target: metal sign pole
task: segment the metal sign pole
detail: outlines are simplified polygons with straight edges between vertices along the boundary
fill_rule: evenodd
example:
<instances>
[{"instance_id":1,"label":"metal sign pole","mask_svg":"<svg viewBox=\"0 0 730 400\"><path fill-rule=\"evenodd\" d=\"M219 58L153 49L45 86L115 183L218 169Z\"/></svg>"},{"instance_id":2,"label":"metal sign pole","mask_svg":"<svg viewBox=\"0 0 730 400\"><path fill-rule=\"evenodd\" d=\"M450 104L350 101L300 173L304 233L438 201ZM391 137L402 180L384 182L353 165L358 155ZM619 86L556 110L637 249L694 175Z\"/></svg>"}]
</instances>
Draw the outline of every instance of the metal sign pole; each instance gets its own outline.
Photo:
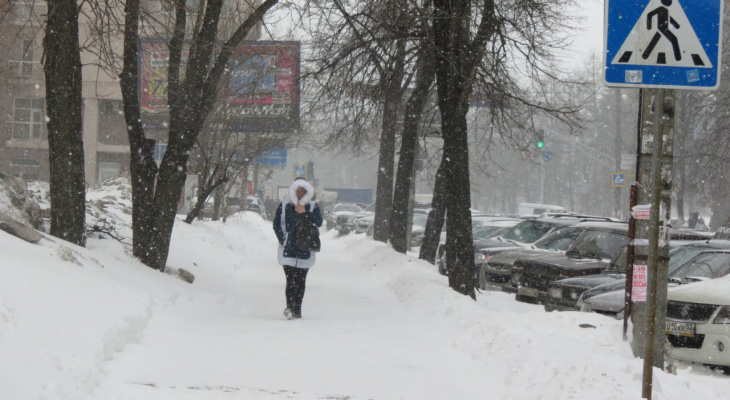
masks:
<instances>
[{"instance_id":1,"label":"metal sign pole","mask_svg":"<svg viewBox=\"0 0 730 400\"><path fill-rule=\"evenodd\" d=\"M652 173L651 190L651 209L649 243L649 257L648 261L649 275L647 295L647 332L645 346L644 365L642 387L642 398L651 400L653 381L655 323L657 297L657 287L659 283L657 279L657 268L659 245L659 220L661 185L661 160L663 145L663 133L661 128L662 124L664 100L664 89L657 90L654 104L653 133Z\"/></svg>"},{"instance_id":2,"label":"metal sign pole","mask_svg":"<svg viewBox=\"0 0 730 400\"><path fill-rule=\"evenodd\" d=\"M628 232L627 261L626 276L625 297L624 301L625 305L624 309L623 328L623 337L624 341L628 341L628 337L627 333L628 327L628 323L631 313L631 302L633 283L633 268L635 260L634 253L634 240L636 237L636 221L631 212L630 212ZM629 210L633 210L633 206L637 205L638 191L638 185L635 183L630 186L630 193Z\"/></svg>"}]
</instances>

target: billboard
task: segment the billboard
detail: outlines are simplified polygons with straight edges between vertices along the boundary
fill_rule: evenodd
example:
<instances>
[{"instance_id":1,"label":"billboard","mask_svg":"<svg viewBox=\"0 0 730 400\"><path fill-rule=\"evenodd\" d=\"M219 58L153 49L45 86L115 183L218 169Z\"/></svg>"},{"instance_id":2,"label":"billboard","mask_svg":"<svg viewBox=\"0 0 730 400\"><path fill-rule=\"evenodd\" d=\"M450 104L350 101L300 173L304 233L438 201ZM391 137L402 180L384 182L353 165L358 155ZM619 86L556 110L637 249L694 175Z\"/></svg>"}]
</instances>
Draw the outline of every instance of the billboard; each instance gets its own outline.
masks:
<instances>
[{"instance_id":1,"label":"billboard","mask_svg":"<svg viewBox=\"0 0 730 400\"><path fill-rule=\"evenodd\" d=\"M266 132L287 133L299 130L299 102L300 42L252 41L241 42L232 56L226 90L226 101L230 114L234 116L233 130L237 132Z\"/></svg>"},{"instance_id":2,"label":"billboard","mask_svg":"<svg viewBox=\"0 0 730 400\"><path fill-rule=\"evenodd\" d=\"M228 74L221 79L219 99L226 103L226 111L231 119L231 131L241 133L271 132L276 133L290 133L299 129L299 113L300 91L299 83L300 63L300 42L256 41L244 41L235 50L229 63ZM140 80L139 84L141 109L148 113L167 113L167 74L169 51L164 41L153 39L140 39L139 45L140 55ZM183 66L187 63L188 52L185 48L181 57Z\"/></svg>"}]
</instances>

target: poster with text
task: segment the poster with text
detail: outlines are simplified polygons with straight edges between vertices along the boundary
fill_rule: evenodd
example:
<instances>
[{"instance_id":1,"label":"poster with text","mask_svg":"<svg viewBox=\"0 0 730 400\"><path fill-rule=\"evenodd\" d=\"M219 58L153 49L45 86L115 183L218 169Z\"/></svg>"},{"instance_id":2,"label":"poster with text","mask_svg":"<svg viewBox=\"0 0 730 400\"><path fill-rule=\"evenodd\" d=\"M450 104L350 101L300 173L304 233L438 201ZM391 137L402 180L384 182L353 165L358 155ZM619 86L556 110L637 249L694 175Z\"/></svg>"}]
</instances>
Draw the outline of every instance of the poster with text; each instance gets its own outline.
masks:
<instances>
[{"instance_id":1,"label":"poster with text","mask_svg":"<svg viewBox=\"0 0 730 400\"><path fill-rule=\"evenodd\" d=\"M632 301L637 302L645 302L647 294L647 265L634 265L633 270L632 293Z\"/></svg>"},{"instance_id":2,"label":"poster with text","mask_svg":"<svg viewBox=\"0 0 730 400\"><path fill-rule=\"evenodd\" d=\"M234 51L228 64L227 73L222 78L218 88L220 105L224 103L230 131L240 133L293 133L299 129L300 115L300 88L299 84L300 62L300 42L256 41L244 41ZM140 39L139 45L140 57L140 70L139 87L141 110L147 113L168 113L168 73L169 51L167 42L155 39ZM188 59L188 47L185 46L181 55L181 79L184 79L184 69Z\"/></svg>"}]
</instances>

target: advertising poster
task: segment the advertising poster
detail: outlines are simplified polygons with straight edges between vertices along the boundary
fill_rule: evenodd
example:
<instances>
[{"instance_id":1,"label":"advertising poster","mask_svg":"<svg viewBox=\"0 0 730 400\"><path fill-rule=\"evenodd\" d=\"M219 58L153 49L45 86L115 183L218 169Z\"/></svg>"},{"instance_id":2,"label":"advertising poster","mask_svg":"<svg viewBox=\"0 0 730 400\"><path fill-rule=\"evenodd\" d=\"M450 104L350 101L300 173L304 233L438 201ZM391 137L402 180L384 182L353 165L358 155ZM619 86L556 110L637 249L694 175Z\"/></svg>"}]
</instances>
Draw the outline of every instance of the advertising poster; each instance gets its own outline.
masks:
<instances>
[{"instance_id":1,"label":"advertising poster","mask_svg":"<svg viewBox=\"0 0 730 400\"><path fill-rule=\"evenodd\" d=\"M300 42L246 41L241 43L232 56L229 65L229 74L222 77L219 88L220 92L219 99L227 105L227 113L231 120L231 131L239 133L293 133L299 129L300 93L299 83L300 63ZM140 78L139 86L142 111L148 113L168 113L167 99L169 49L164 41L152 39L140 39ZM187 62L188 52L186 48L181 56L183 68Z\"/></svg>"},{"instance_id":2,"label":"advertising poster","mask_svg":"<svg viewBox=\"0 0 730 400\"><path fill-rule=\"evenodd\" d=\"M632 301L637 302L645 302L647 294L647 265L634 265L633 270L632 293Z\"/></svg>"},{"instance_id":3,"label":"advertising poster","mask_svg":"<svg viewBox=\"0 0 730 400\"><path fill-rule=\"evenodd\" d=\"M150 39L140 39L139 45L140 55L139 93L140 97L140 103L142 111L148 113L168 113L167 101L168 71L169 51L166 43L160 40ZM188 52L185 48L181 56L183 65L187 64Z\"/></svg>"},{"instance_id":4,"label":"advertising poster","mask_svg":"<svg viewBox=\"0 0 730 400\"><path fill-rule=\"evenodd\" d=\"M230 62L230 74L226 91L226 102L236 119L233 130L237 132L263 132L290 133L299 129L299 103L300 99L299 86L300 52L299 42L266 42L251 41L240 44Z\"/></svg>"}]
</instances>

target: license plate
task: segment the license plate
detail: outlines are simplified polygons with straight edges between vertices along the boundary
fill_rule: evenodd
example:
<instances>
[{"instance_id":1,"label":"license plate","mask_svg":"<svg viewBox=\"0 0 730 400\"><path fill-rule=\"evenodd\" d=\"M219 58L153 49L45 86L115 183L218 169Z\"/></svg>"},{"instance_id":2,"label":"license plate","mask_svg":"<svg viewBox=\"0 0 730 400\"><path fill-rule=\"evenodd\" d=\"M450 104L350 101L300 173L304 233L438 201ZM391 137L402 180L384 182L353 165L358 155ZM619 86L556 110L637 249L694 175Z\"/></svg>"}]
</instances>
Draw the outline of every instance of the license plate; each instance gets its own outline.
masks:
<instances>
[{"instance_id":1,"label":"license plate","mask_svg":"<svg viewBox=\"0 0 730 400\"><path fill-rule=\"evenodd\" d=\"M666 320L665 325L666 334L678 336L685 336L689 337L694 336L696 327L695 323Z\"/></svg>"},{"instance_id":2,"label":"license plate","mask_svg":"<svg viewBox=\"0 0 730 400\"><path fill-rule=\"evenodd\" d=\"M539 293L538 289L533 288L521 287L519 288L518 289L518 294L520 295L532 297L539 297Z\"/></svg>"}]
</instances>

